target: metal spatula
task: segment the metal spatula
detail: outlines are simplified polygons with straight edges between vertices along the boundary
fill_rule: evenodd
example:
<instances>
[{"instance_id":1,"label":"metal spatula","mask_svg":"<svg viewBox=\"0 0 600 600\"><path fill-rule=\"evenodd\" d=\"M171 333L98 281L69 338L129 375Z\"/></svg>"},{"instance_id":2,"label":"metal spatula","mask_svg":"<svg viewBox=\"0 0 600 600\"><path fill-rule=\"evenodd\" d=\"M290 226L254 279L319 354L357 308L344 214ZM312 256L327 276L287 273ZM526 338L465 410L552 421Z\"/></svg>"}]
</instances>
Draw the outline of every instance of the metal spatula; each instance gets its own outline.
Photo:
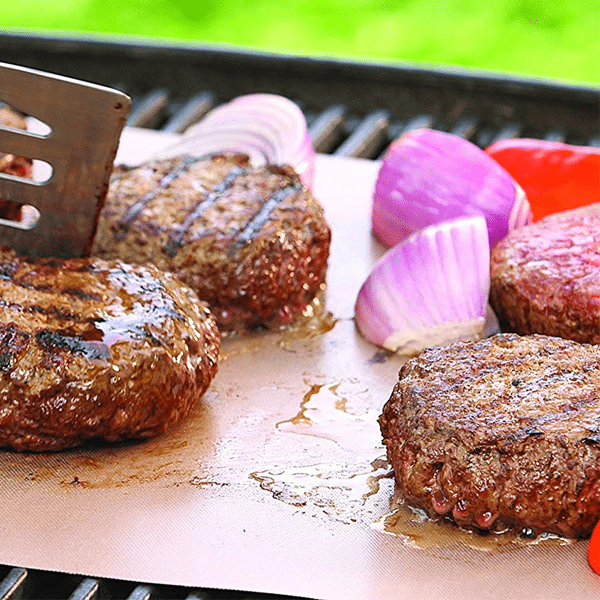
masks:
<instances>
[{"instance_id":1,"label":"metal spatula","mask_svg":"<svg viewBox=\"0 0 600 600\"><path fill-rule=\"evenodd\" d=\"M45 181L33 181L0 173L0 200L34 208L34 214L39 214L39 218L14 221L0 218L0 245L10 247L21 253L33 256L75 257L89 254L100 210L103 204L120 136L130 109L130 98L121 92L93 84L0 62L0 101L46 124L50 130L46 135L0 126L0 151L48 163L47 171L52 175Z\"/></svg>"}]
</instances>

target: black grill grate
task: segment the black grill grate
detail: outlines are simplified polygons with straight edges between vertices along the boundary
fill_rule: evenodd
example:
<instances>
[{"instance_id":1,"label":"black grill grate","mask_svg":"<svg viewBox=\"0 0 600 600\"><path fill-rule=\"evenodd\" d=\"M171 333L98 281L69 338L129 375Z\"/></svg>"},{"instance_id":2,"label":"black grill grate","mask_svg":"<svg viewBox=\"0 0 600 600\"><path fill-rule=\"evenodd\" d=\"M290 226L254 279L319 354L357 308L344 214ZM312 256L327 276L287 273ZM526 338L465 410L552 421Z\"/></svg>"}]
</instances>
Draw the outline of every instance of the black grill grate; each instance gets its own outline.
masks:
<instances>
[{"instance_id":1,"label":"black grill grate","mask_svg":"<svg viewBox=\"0 0 600 600\"><path fill-rule=\"evenodd\" d=\"M0 600L295 600L288 596L213 589L204 589L167 585L138 583L114 579L88 577L16 567L0 567Z\"/></svg>"},{"instance_id":2,"label":"black grill grate","mask_svg":"<svg viewBox=\"0 0 600 600\"><path fill-rule=\"evenodd\" d=\"M0 37L0 55L4 61L116 87L133 97L129 125L179 133L202 118L210 109L244 93L261 92L281 94L297 102L305 114L316 151L339 156L379 159L393 140L412 128L429 127L459 135L482 147L502 138L523 137L563 141L579 145L600 146L600 90L596 88L467 71L417 68L409 66L317 59L220 49L215 47L171 45L90 38L58 37L2 33ZM204 590L79 576L0 565L0 600L43 599L98 600L108 599L263 600L285 600L283 596L216 590Z\"/></svg>"},{"instance_id":3,"label":"black grill grate","mask_svg":"<svg viewBox=\"0 0 600 600\"><path fill-rule=\"evenodd\" d=\"M468 140L483 148L498 140L506 138L527 137L592 146L600 146L600 132L591 128L585 135L570 132L551 123L544 129L531 130L526 123L510 120L496 126L482 121L475 116L464 115L457 119L445 124L433 114L417 114L405 120L396 118L388 109L377 109L363 116L349 113L345 104L335 103L317 111L304 111L312 140L317 152L339 156L372 159L380 159L389 144L404 132L422 127L429 127L448 132ZM201 91L184 102L170 102L168 90L155 88L142 97L134 98L132 111L128 124L132 126L179 133L202 118L206 113L217 105L215 93L209 90ZM302 100L294 99L302 108Z\"/></svg>"}]
</instances>

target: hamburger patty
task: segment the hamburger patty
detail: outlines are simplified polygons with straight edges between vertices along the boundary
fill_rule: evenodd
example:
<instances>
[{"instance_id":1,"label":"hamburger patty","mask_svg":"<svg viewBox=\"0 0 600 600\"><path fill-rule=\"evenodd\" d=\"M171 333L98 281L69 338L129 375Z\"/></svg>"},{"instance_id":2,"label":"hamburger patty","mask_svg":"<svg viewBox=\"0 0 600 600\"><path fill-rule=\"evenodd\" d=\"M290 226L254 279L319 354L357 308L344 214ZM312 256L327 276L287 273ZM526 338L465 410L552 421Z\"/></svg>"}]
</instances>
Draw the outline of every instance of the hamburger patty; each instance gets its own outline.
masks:
<instances>
[{"instance_id":1,"label":"hamburger patty","mask_svg":"<svg viewBox=\"0 0 600 600\"><path fill-rule=\"evenodd\" d=\"M588 537L600 516L600 347L541 335L519 337L514 334L500 334L478 342L459 342L446 347L431 348L404 364L393 392L380 417L380 426L399 490L409 504L423 509L431 516L443 516L466 528L497 531L510 529L554 533L573 538Z\"/></svg>"},{"instance_id":2,"label":"hamburger patty","mask_svg":"<svg viewBox=\"0 0 600 600\"><path fill-rule=\"evenodd\" d=\"M18 450L45 451L72 447L93 439L102 439L113 442L130 438L144 438L161 433L187 413L193 404L206 390L216 372L220 339L214 318L191 290L152 266L131 266L120 262L95 259L26 259L4 249L0 255L0 446Z\"/></svg>"},{"instance_id":3,"label":"hamburger patty","mask_svg":"<svg viewBox=\"0 0 600 600\"><path fill-rule=\"evenodd\" d=\"M493 249L491 256L491 279L490 302L497 316L502 330L526 334L537 333L558 336L586 343L600 344L600 203L551 215L533 224L513 231Z\"/></svg>"},{"instance_id":4,"label":"hamburger patty","mask_svg":"<svg viewBox=\"0 0 600 600\"><path fill-rule=\"evenodd\" d=\"M324 282L329 251L330 231L325 221L322 208L291 168L269 165L251 168L245 155L228 154L201 158L183 157L149 163L133 169L119 169L114 173L92 252L97 256L123 259L128 262L151 263L173 273L208 303L222 331L241 330L258 326L279 327L288 324L310 304Z\"/></svg>"}]
</instances>

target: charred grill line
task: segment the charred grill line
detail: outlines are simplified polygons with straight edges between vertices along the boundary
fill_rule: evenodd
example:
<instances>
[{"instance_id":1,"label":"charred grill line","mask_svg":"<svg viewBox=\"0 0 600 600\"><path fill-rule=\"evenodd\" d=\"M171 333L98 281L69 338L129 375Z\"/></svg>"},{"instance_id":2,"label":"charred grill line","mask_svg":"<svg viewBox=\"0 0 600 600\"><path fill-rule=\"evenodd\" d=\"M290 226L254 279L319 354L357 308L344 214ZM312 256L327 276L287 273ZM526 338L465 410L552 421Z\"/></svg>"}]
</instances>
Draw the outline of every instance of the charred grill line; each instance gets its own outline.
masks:
<instances>
[{"instance_id":1,"label":"charred grill line","mask_svg":"<svg viewBox=\"0 0 600 600\"><path fill-rule=\"evenodd\" d=\"M25 282L15 278L11 280L13 284L24 289L40 292L51 293L55 295L63 295L88 301L101 301L102 299L100 294L88 293L82 291L75 288L65 288L58 290L54 289L52 286L44 284L37 285ZM48 312L45 307L41 312Z\"/></svg>"},{"instance_id":2,"label":"charred grill line","mask_svg":"<svg viewBox=\"0 0 600 600\"><path fill-rule=\"evenodd\" d=\"M64 288L61 292L62 294L67 295L81 299L87 301L92 300L98 301L101 299L98 293L89 293L81 289L76 288L72 288Z\"/></svg>"},{"instance_id":3,"label":"charred grill line","mask_svg":"<svg viewBox=\"0 0 600 600\"><path fill-rule=\"evenodd\" d=\"M146 205L159 195L158 194L167 188L194 163L199 161L201 157L191 156L186 156L183 161L165 175L155 187L140 198L132 205L131 205L117 225L118 229L116 236L121 239L127 231Z\"/></svg>"},{"instance_id":4,"label":"charred grill line","mask_svg":"<svg viewBox=\"0 0 600 600\"><path fill-rule=\"evenodd\" d=\"M107 360L109 356L110 352L106 344L99 342L90 342L85 340L78 336L68 335L59 332L48 330L43 330L35 334L35 338L47 349L52 350L56 348L67 350L73 353L82 355L93 360Z\"/></svg>"},{"instance_id":5,"label":"charred grill line","mask_svg":"<svg viewBox=\"0 0 600 600\"><path fill-rule=\"evenodd\" d=\"M79 322L87 320L81 315L52 307L42 307L36 304L27 305L19 303L7 302L3 299L0 299L0 307L4 309L19 311L25 313L33 313L42 314L53 317L59 320L70 321L75 321Z\"/></svg>"},{"instance_id":6,"label":"charred grill line","mask_svg":"<svg viewBox=\"0 0 600 600\"><path fill-rule=\"evenodd\" d=\"M190 228L194 223L210 205L214 203L228 188L232 187L236 180L249 170L241 167L234 167L224 178L204 199L200 200L192 210L187 215L181 225L171 231L167 242L162 250L169 256L174 257L178 249L183 245L185 237Z\"/></svg>"},{"instance_id":7,"label":"charred grill line","mask_svg":"<svg viewBox=\"0 0 600 600\"><path fill-rule=\"evenodd\" d=\"M20 329L13 323L4 326L0 326L0 371L7 373L11 371L15 364L17 356L21 349L25 347L29 341L30 335L26 332Z\"/></svg>"},{"instance_id":8,"label":"charred grill line","mask_svg":"<svg viewBox=\"0 0 600 600\"><path fill-rule=\"evenodd\" d=\"M296 182L276 191L270 198L267 198L260 208L243 227L239 228L235 236L230 250L230 254L234 252L253 239L267 221L271 213L277 205L281 203L284 199L302 188L301 182Z\"/></svg>"}]
</instances>

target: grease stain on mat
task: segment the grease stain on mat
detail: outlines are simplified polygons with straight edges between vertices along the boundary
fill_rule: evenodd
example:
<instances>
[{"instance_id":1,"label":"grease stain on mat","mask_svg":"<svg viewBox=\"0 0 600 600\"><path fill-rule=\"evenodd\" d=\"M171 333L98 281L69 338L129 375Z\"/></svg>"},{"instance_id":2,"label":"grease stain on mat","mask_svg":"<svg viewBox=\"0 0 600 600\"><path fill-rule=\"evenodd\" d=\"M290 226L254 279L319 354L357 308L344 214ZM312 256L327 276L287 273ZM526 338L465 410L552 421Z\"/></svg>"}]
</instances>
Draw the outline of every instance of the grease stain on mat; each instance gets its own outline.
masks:
<instances>
[{"instance_id":1,"label":"grease stain on mat","mask_svg":"<svg viewBox=\"0 0 600 600\"><path fill-rule=\"evenodd\" d=\"M251 477L260 483L261 488L270 492L276 499L304 509L316 509L334 520L347 523L372 521L378 493L381 489L382 480L389 480L391 474L389 465L385 459L377 419L380 412L369 408L358 412L350 412L348 399L339 393L340 382L328 384L311 384L301 403L300 411L293 417L276 424L276 429L282 432L315 437L330 440L344 450L347 458L344 462L283 466L252 473Z\"/></svg>"},{"instance_id":2,"label":"grease stain on mat","mask_svg":"<svg viewBox=\"0 0 600 600\"><path fill-rule=\"evenodd\" d=\"M332 440L342 447L361 457L372 458L375 452L382 453L381 435L377 419L380 411L368 409L362 414L350 412L347 399L338 393L340 382L327 385L314 384L310 387L301 404L301 410L291 419L279 422L276 426L278 430L303 435L313 436Z\"/></svg>"},{"instance_id":3,"label":"grease stain on mat","mask_svg":"<svg viewBox=\"0 0 600 600\"><path fill-rule=\"evenodd\" d=\"M292 467L252 473L252 478L260 482L261 488L270 492L274 498L297 507L317 508L334 520L346 523L365 522L372 513L366 506L367 500L380 490L380 480L389 477L389 466L383 461L376 460L370 465L366 466L363 472L356 472L356 465L342 465L318 464L301 467Z\"/></svg>"}]
</instances>

